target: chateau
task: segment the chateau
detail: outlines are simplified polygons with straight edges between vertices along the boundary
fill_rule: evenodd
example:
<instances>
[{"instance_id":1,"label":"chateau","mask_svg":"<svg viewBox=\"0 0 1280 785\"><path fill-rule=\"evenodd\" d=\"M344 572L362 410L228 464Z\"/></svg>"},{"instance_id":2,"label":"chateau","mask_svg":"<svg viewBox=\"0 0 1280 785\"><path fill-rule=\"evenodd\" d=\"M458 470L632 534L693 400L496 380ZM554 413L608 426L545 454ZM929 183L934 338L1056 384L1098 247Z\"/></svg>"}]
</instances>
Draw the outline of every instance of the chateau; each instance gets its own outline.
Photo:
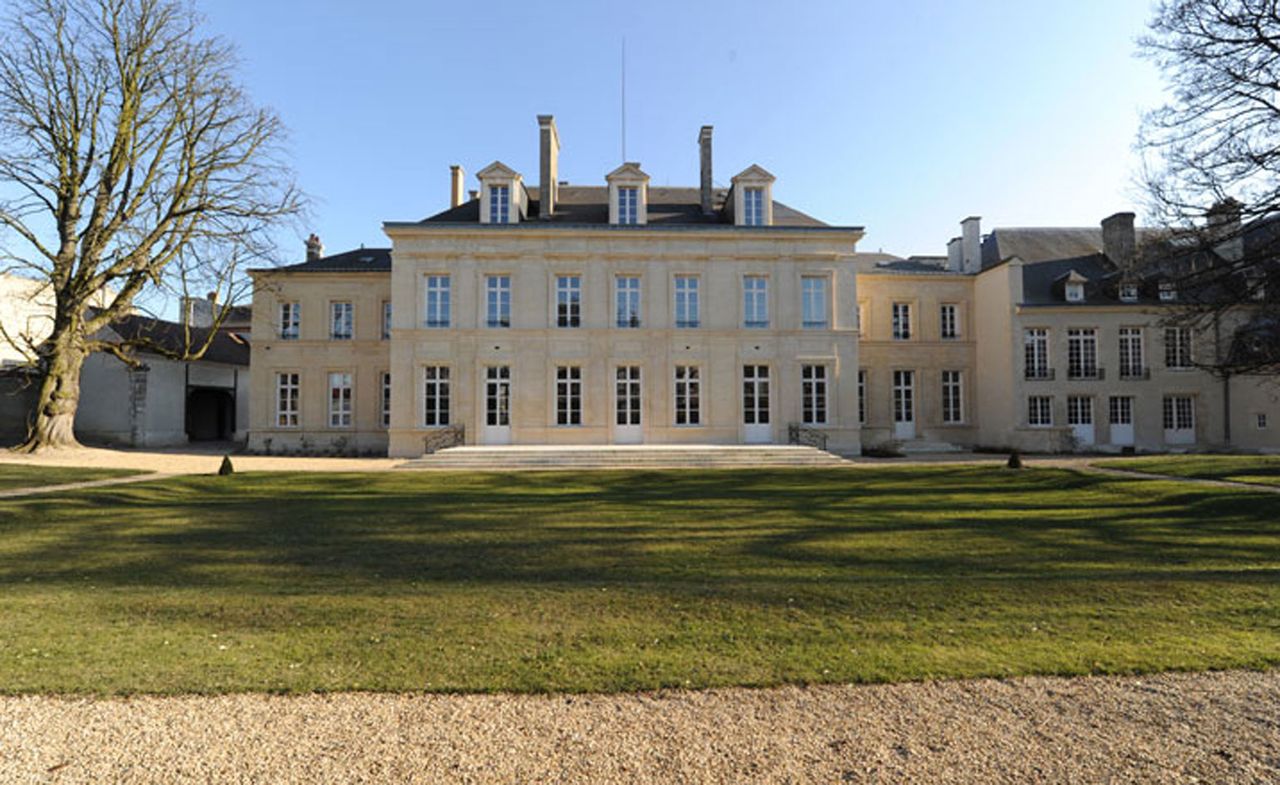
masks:
<instances>
[{"instance_id":1,"label":"chateau","mask_svg":"<svg viewBox=\"0 0 1280 785\"><path fill-rule=\"evenodd\" d=\"M539 116L539 184L497 160L477 173L480 188L467 195L461 167L452 167L450 208L421 221L384 223L392 247L326 255L313 235L302 264L255 271L249 449L279 451L330 449L415 457L443 444L784 444L794 433L821 434L829 450L846 454L890 442L910 450L986 446L1035 450L1279 449L1280 386L1241 376L1226 383L1195 367L1195 354L1221 350L1205 337L1162 325L1162 314L1177 298L1163 283L1130 277L1142 239L1129 212L1084 229L996 229L983 238L978 218L967 218L944 258L858 253L862 227L828 225L773 199L774 175L752 164L731 178L728 190L712 187L712 128L698 134L701 167L699 187L655 187L639 163L624 163L593 186L558 181L559 137L553 117Z\"/></svg>"}]
</instances>

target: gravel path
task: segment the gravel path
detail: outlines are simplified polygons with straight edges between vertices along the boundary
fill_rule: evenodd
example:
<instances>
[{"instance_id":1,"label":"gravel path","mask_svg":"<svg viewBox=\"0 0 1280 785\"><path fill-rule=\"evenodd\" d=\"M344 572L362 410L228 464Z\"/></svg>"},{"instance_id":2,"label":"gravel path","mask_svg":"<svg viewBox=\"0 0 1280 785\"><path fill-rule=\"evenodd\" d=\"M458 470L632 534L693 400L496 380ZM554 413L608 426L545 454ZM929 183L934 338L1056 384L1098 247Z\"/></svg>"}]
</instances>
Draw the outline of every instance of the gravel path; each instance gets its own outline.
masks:
<instances>
[{"instance_id":1,"label":"gravel path","mask_svg":"<svg viewBox=\"0 0 1280 785\"><path fill-rule=\"evenodd\" d=\"M100 700L36 697L0 697L0 783L172 782L671 783L1026 783L1031 782L1280 783L1280 673L1229 672L1116 678L985 680L893 685L705 691L609 696L460 696L341 694L292 697L254 695Z\"/></svg>"},{"instance_id":2,"label":"gravel path","mask_svg":"<svg viewBox=\"0 0 1280 785\"><path fill-rule=\"evenodd\" d=\"M102 487L141 482L147 482L166 479L175 475L159 472L130 476L110 478L98 480L11 489L0 491L0 499L9 498L15 498L67 491Z\"/></svg>"}]
</instances>

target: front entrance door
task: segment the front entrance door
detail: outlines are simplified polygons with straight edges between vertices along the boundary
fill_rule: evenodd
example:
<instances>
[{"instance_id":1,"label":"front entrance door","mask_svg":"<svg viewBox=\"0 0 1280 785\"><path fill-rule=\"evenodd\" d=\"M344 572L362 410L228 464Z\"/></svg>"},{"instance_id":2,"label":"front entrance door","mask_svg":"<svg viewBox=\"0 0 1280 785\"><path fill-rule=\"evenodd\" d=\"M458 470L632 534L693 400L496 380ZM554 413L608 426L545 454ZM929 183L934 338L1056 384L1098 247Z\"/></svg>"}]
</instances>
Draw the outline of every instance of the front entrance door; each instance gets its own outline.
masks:
<instances>
[{"instance_id":1,"label":"front entrance door","mask_svg":"<svg viewBox=\"0 0 1280 785\"><path fill-rule=\"evenodd\" d=\"M636 444L642 442L641 397L642 393L641 370L639 366L617 366L615 370L615 413L614 442L620 444Z\"/></svg>"},{"instance_id":2,"label":"front entrance door","mask_svg":"<svg viewBox=\"0 0 1280 785\"><path fill-rule=\"evenodd\" d=\"M503 445L511 443L510 420L510 366L490 366L485 368L484 397L484 418L481 431L481 440L484 445Z\"/></svg>"},{"instance_id":3,"label":"front entrance door","mask_svg":"<svg viewBox=\"0 0 1280 785\"><path fill-rule=\"evenodd\" d=\"M914 407L914 371L906 370L894 370L893 378L894 438L898 440L907 440L914 439L916 435Z\"/></svg>"},{"instance_id":4,"label":"front entrance door","mask_svg":"<svg viewBox=\"0 0 1280 785\"><path fill-rule=\"evenodd\" d=\"M1133 446L1135 442L1133 419L1133 398L1129 396L1114 396L1109 399L1110 415L1109 419L1110 443L1117 446Z\"/></svg>"},{"instance_id":5,"label":"front entrance door","mask_svg":"<svg viewBox=\"0 0 1280 785\"><path fill-rule=\"evenodd\" d=\"M1067 400L1068 408L1068 424L1071 428L1077 445L1083 447L1092 446L1095 442L1095 435L1093 411L1093 398L1085 396L1069 396Z\"/></svg>"},{"instance_id":6,"label":"front entrance door","mask_svg":"<svg viewBox=\"0 0 1280 785\"><path fill-rule=\"evenodd\" d=\"M772 429L770 421L770 394L769 365L746 365L743 369L743 410L744 440L748 443L772 443Z\"/></svg>"}]
</instances>

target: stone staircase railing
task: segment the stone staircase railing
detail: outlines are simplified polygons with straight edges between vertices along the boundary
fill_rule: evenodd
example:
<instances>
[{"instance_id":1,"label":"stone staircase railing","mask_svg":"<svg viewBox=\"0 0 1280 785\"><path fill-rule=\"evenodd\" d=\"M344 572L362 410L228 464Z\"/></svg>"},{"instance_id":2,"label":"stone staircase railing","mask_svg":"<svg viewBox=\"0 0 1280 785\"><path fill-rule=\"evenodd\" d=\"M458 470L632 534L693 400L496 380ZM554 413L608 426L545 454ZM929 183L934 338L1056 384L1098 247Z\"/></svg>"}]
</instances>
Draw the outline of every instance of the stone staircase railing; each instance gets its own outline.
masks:
<instances>
[{"instance_id":1,"label":"stone staircase railing","mask_svg":"<svg viewBox=\"0 0 1280 785\"><path fill-rule=\"evenodd\" d=\"M465 426L458 424L434 430L424 437L424 454L432 454L443 449L459 446L465 444Z\"/></svg>"},{"instance_id":2,"label":"stone staircase railing","mask_svg":"<svg viewBox=\"0 0 1280 785\"><path fill-rule=\"evenodd\" d=\"M788 444L808 446L826 451L827 447L827 434L819 429L807 427L793 423L788 425Z\"/></svg>"}]
</instances>

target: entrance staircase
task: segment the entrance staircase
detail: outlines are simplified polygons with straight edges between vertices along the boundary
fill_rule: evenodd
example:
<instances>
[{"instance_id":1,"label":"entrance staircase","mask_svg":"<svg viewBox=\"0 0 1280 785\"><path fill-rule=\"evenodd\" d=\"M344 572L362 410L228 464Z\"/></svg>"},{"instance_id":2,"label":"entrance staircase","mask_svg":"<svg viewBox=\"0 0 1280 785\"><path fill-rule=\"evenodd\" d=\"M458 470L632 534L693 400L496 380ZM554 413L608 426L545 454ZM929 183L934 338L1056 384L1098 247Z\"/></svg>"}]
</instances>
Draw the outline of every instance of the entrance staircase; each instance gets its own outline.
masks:
<instances>
[{"instance_id":1,"label":"entrance staircase","mask_svg":"<svg viewBox=\"0 0 1280 785\"><path fill-rule=\"evenodd\" d=\"M784 445L648 445L624 446L606 445L602 446L515 446L493 447L468 446L445 449L404 463L401 469L475 471L633 469L815 468L847 466L852 463L831 453L806 446Z\"/></svg>"}]
</instances>

